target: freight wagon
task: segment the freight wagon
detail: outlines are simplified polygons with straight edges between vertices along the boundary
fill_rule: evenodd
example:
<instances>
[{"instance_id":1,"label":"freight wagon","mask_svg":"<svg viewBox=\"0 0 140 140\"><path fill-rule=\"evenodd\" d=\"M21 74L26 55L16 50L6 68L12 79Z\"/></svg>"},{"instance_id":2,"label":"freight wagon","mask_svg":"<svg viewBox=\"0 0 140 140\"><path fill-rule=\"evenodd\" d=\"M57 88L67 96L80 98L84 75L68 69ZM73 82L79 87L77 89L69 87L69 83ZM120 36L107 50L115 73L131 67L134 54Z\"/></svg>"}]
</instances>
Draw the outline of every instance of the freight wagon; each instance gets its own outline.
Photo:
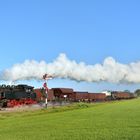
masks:
<instances>
[{"instance_id":1,"label":"freight wagon","mask_svg":"<svg viewBox=\"0 0 140 140\"><path fill-rule=\"evenodd\" d=\"M73 100L73 91L74 93L73 89L69 88L52 88L55 100L71 100L69 101Z\"/></svg>"},{"instance_id":2,"label":"freight wagon","mask_svg":"<svg viewBox=\"0 0 140 140\"><path fill-rule=\"evenodd\" d=\"M38 88L40 89L34 89L34 91L36 94L36 98L37 102L44 102L46 97L46 94L44 89L42 88ZM47 97L48 101L52 101L55 100L54 91L53 89L49 89L47 95Z\"/></svg>"},{"instance_id":3,"label":"freight wagon","mask_svg":"<svg viewBox=\"0 0 140 140\"><path fill-rule=\"evenodd\" d=\"M106 97L106 94L102 93L89 93L89 101L105 101Z\"/></svg>"},{"instance_id":4,"label":"freight wagon","mask_svg":"<svg viewBox=\"0 0 140 140\"><path fill-rule=\"evenodd\" d=\"M73 95L73 101L89 101L89 96L88 92L74 92Z\"/></svg>"},{"instance_id":5,"label":"freight wagon","mask_svg":"<svg viewBox=\"0 0 140 140\"><path fill-rule=\"evenodd\" d=\"M127 99L131 99L135 97L133 93L125 92L114 91L112 92L111 93L111 99L114 100Z\"/></svg>"}]
</instances>

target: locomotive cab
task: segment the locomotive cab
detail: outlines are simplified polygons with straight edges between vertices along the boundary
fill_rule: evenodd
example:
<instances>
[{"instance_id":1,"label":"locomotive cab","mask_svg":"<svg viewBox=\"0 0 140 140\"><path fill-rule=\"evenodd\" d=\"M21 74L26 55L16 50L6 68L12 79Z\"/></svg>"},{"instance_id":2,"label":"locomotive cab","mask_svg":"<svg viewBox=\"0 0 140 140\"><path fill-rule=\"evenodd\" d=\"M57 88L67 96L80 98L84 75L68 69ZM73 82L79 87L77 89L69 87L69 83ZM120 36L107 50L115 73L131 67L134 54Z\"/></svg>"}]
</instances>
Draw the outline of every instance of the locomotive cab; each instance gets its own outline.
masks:
<instances>
[{"instance_id":1,"label":"locomotive cab","mask_svg":"<svg viewBox=\"0 0 140 140\"><path fill-rule=\"evenodd\" d=\"M1 99L5 98L5 94L6 93L2 92L0 94L0 99Z\"/></svg>"}]
</instances>

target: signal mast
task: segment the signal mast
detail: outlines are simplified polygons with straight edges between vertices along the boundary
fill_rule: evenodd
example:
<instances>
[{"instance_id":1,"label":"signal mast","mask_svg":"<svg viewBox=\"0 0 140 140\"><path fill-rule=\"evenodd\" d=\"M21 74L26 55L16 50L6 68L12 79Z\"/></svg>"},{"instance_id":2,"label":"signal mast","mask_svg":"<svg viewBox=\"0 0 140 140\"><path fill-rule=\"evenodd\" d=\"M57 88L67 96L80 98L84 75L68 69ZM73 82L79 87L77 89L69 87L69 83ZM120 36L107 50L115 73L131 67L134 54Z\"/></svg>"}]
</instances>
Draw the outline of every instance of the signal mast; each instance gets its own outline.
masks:
<instances>
[{"instance_id":1,"label":"signal mast","mask_svg":"<svg viewBox=\"0 0 140 140\"><path fill-rule=\"evenodd\" d=\"M45 95L46 93L45 98L45 105L47 108L48 102L48 93L49 89L47 85L47 81L53 78L51 75L45 74L43 76L43 80L45 80L44 84L43 85L43 86L45 90Z\"/></svg>"}]
</instances>

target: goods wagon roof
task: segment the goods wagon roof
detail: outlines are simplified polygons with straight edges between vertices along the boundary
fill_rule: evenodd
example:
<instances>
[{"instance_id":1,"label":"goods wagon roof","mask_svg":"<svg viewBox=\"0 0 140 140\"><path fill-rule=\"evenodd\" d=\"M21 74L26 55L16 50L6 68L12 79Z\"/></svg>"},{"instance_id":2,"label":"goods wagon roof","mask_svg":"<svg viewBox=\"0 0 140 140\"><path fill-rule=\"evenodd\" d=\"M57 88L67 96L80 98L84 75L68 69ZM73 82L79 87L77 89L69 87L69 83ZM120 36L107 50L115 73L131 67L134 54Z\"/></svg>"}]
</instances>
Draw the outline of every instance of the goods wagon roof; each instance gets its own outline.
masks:
<instances>
[{"instance_id":1,"label":"goods wagon roof","mask_svg":"<svg viewBox=\"0 0 140 140\"><path fill-rule=\"evenodd\" d=\"M76 91L73 93L82 94L88 94L88 92Z\"/></svg>"},{"instance_id":2,"label":"goods wagon roof","mask_svg":"<svg viewBox=\"0 0 140 140\"><path fill-rule=\"evenodd\" d=\"M69 88L51 88L54 90L58 90L62 92L63 94L68 93L73 93L73 89Z\"/></svg>"}]
</instances>

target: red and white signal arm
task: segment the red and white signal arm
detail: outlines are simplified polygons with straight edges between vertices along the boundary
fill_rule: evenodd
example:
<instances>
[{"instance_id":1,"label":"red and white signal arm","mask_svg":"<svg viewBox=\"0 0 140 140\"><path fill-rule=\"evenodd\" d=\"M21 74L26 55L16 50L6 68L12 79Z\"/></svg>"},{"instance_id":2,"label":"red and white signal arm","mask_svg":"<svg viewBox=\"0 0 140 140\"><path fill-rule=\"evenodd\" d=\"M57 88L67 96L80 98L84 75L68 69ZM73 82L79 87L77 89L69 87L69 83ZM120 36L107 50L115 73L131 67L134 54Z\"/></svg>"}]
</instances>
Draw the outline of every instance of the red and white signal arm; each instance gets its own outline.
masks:
<instances>
[{"instance_id":1,"label":"red and white signal arm","mask_svg":"<svg viewBox=\"0 0 140 140\"><path fill-rule=\"evenodd\" d=\"M45 74L43 76L44 81L45 80L52 79L53 77L51 75Z\"/></svg>"}]
</instances>

